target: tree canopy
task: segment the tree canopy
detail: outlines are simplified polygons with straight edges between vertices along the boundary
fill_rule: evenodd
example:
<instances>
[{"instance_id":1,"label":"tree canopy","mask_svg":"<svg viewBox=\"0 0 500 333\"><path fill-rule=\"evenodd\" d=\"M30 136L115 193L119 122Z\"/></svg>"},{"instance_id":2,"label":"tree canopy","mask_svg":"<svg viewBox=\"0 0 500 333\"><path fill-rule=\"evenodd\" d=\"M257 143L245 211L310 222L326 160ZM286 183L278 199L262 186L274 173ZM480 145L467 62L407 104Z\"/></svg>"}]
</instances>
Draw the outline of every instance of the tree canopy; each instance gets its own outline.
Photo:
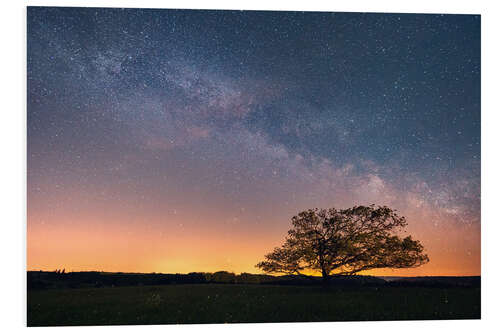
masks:
<instances>
[{"instance_id":1,"label":"tree canopy","mask_svg":"<svg viewBox=\"0 0 500 333\"><path fill-rule=\"evenodd\" d=\"M289 230L284 244L265 256L265 260L255 266L266 272L304 275L304 272L314 271L321 273L324 281L334 276L352 275L362 271L378 268L406 268L417 267L430 261L428 256L423 253L424 249L420 242L409 236L402 238L395 233L408 226L405 217L399 215L393 210L386 206L357 206L346 209L310 209L302 212L292 218L293 228Z\"/></svg>"}]
</instances>

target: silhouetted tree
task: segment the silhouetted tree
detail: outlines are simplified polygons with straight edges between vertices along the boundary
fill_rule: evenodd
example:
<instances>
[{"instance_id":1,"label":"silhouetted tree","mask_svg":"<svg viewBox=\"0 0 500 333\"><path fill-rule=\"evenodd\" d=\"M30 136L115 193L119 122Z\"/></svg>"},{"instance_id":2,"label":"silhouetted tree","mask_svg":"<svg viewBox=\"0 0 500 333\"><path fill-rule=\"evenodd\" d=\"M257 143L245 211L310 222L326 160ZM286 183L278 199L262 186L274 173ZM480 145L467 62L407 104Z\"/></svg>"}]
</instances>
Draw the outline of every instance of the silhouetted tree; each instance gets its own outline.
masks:
<instances>
[{"instance_id":1,"label":"silhouetted tree","mask_svg":"<svg viewBox=\"0 0 500 333\"><path fill-rule=\"evenodd\" d=\"M217 283L235 283L236 281L236 277L234 273L232 273L225 271L219 271L217 272L209 274L211 275L209 281Z\"/></svg>"},{"instance_id":2,"label":"silhouetted tree","mask_svg":"<svg viewBox=\"0 0 500 333\"><path fill-rule=\"evenodd\" d=\"M265 256L265 260L255 266L269 273L280 273L302 275L306 272L316 271L321 272L324 283L334 276L352 275L362 271L377 268L405 268L416 267L429 262L428 256L423 253L423 247L418 240L414 240L409 236L401 239L395 232L407 226L406 219L387 206L357 206L348 209L338 210L334 208L328 209L311 209L300 213L292 218L293 228L288 231L288 235L284 244Z\"/></svg>"}]
</instances>

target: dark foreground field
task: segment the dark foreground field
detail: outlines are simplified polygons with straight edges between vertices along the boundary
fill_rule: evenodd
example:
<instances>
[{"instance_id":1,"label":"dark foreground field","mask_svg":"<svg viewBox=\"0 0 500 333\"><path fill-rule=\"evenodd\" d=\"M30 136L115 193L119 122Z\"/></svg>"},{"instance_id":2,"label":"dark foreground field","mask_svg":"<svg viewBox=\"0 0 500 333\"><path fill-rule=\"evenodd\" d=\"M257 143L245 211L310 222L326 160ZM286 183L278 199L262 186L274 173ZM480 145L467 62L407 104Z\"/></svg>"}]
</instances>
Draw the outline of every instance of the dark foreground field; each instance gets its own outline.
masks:
<instances>
[{"instance_id":1,"label":"dark foreground field","mask_svg":"<svg viewBox=\"0 0 500 333\"><path fill-rule=\"evenodd\" d=\"M28 310L27 314L28 326L99 325L199 323L240 323L381 320L464 319L480 319L480 288L461 287L443 288L392 286L381 286L337 287L323 288L319 286L246 285L208 284L192 284L190 285L176 285L75 289L28 290Z\"/></svg>"}]
</instances>

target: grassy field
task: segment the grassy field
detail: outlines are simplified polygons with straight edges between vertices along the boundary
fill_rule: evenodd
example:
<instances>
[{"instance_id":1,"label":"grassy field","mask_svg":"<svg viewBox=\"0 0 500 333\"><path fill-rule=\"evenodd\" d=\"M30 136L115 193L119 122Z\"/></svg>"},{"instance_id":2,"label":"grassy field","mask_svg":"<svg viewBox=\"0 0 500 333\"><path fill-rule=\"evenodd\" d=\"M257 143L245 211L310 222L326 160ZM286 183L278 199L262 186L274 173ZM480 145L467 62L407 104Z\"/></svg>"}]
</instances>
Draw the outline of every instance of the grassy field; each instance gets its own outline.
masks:
<instances>
[{"instance_id":1,"label":"grassy field","mask_svg":"<svg viewBox=\"0 0 500 333\"><path fill-rule=\"evenodd\" d=\"M138 324L212 323L302 322L319 321L398 320L447 319L480 319L480 288L371 287L339 287L326 289L319 287L295 286L199 284L197 285L178 285L50 290L28 291L28 326L103 325Z\"/></svg>"}]
</instances>

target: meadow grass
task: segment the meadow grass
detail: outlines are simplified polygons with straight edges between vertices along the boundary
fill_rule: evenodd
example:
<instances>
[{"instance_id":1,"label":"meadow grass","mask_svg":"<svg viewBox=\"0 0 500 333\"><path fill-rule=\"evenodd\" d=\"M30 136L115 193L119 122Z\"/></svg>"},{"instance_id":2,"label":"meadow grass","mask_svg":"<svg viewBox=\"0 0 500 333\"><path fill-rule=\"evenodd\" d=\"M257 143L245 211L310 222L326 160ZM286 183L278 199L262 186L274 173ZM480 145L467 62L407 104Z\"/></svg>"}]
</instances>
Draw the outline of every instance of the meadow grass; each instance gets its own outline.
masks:
<instances>
[{"instance_id":1,"label":"meadow grass","mask_svg":"<svg viewBox=\"0 0 500 333\"><path fill-rule=\"evenodd\" d=\"M104 325L148 324L238 323L289 322L332 321L455 319L480 319L480 288L456 288L392 287L340 287L324 288L316 286L238 285L218 284L174 285L79 289L28 290L27 317L29 326Z\"/></svg>"}]
</instances>

